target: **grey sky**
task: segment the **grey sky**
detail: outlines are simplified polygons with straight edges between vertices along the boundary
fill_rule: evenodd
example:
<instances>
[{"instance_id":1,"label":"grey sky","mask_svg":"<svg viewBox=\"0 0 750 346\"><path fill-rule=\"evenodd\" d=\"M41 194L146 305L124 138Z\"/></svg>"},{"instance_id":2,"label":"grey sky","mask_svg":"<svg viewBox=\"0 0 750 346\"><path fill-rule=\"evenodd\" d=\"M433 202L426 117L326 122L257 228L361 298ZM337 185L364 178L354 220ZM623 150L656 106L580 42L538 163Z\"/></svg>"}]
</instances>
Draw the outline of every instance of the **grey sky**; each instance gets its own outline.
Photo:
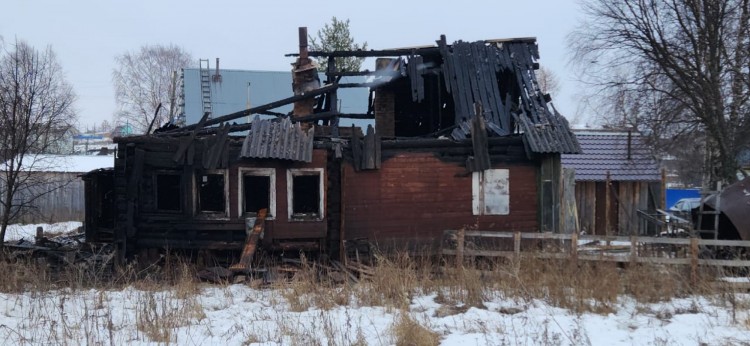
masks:
<instances>
[{"instance_id":1,"label":"grey sky","mask_svg":"<svg viewBox=\"0 0 750 346\"><path fill-rule=\"evenodd\" d=\"M259 1L68 1L46 0L42 1L15 1L4 4L0 20L0 36L4 37L6 46L16 39L23 40L38 48L51 44L78 96L76 104L82 126L111 119L116 109L111 79L115 56L147 44L176 44L182 46L196 58L221 58L221 68L285 71L293 60L283 55L297 50L297 27L306 26L312 35L334 16L340 19L350 19L352 33L357 41L367 41L370 48L379 49L432 44L444 33L450 43L459 39L467 41L492 38L537 37L540 48L541 62L561 78L561 94L552 96L558 110L570 119L575 116L576 106L574 96L578 87L567 64L568 50L565 37L576 25L580 13L577 1L569 0L424 1L351 1L332 0L305 2L283 0Z\"/></svg>"}]
</instances>

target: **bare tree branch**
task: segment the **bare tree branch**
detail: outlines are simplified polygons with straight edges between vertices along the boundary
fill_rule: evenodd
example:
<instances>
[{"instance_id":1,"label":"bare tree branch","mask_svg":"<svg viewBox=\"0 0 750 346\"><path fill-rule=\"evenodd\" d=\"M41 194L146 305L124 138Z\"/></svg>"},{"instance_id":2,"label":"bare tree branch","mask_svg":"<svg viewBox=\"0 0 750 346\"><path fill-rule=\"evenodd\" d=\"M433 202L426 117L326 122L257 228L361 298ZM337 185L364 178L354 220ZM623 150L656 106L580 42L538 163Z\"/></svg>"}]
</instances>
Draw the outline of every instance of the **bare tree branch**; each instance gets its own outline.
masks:
<instances>
[{"instance_id":1,"label":"bare tree branch","mask_svg":"<svg viewBox=\"0 0 750 346\"><path fill-rule=\"evenodd\" d=\"M155 45L142 47L136 52L127 52L114 58L118 66L113 72L113 81L115 88L115 97L120 111L115 115L120 125L128 124L135 128L135 132L143 133L152 121L157 107L160 103L171 106L169 92L173 90L172 81L172 73L193 65L192 56L182 48L174 45L165 46ZM169 121L168 114L177 114L171 109L167 109L158 114L155 124L161 125Z\"/></svg>"},{"instance_id":2,"label":"bare tree branch","mask_svg":"<svg viewBox=\"0 0 750 346\"><path fill-rule=\"evenodd\" d=\"M736 180L739 154L750 147L750 127L748 123L750 92L749 76L750 26L750 0L588 0L583 3L587 19L568 37L574 52L571 61L580 68L582 77L596 92L599 110L610 115L608 123L633 126L653 137L653 143L678 143L671 135L683 136L693 141L703 140L701 147L708 151L704 183L719 181L731 182Z\"/></svg>"}]
</instances>

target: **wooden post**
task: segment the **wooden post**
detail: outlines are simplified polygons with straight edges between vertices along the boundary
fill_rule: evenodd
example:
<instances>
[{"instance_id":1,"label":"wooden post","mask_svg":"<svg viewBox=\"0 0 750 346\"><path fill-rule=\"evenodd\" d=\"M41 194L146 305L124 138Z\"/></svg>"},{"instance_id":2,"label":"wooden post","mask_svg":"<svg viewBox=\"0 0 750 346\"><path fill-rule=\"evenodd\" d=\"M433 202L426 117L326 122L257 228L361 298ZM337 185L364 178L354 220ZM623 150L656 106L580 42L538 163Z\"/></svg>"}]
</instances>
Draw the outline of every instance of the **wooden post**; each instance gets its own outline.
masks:
<instances>
[{"instance_id":1,"label":"wooden post","mask_svg":"<svg viewBox=\"0 0 750 346\"><path fill-rule=\"evenodd\" d=\"M44 236L43 233L43 227L39 226L36 228L35 243L37 244L41 243L42 240Z\"/></svg>"},{"instance_id":2,"label":"wooden post","mask_svg":"<svg viewBox=\"0 0 750 346\"><path fill-rule=\"evenodd\" d=\"M719 221L721 214L721 190L722 186L721 182L717 182L716 185L715 211L714 218L714 224L713 228L714 236L714 240L718 240Z\"/></svg>"},{"instance_id":3,"label":"wooden post","mask_svg":"<svg viewBox=\"0 0 750 346\"><path fill-rule=\"evenodd\" d=\"M699 251L698 242L698 238L693 236L690 240L690 249L691 261L690 263L691 267L691 271L690 275L691 285L695 286L697 283L698 253Z\"/></svg>"},{"instance_id":4,"label":"wooden post","mask_svg":"<svg viewBox=\"0 0 750 346\"><path fill-rule=\"evenodd\" d=\"M570 254L570 258L573 264L577 266L578 254L577 252L578 248L578 233L574 231L571 235Z\"/></svg>"},{"instance_id":5,"label":"wooden post","mask_svg":"<svg viewBox=\"0 0 750 346\"><path fill-rule=\"evenodd\" d=\"M575 190L575 170L564 168L562 171L560 188L562 191L560 195L561 197L561 228L560 233L576 233L580 231L580 227L578 217L577 204Z\"/></svg>"},{"instance_id":6,"label":"wooden post","mask_svg":"<svg viewBox=\"0 0 750 346\"><path fill-rule=\"evenodd\" d=\"M630 238L631 242L630 257L630 261L631 265L635 265L637 262L637 245L638 245L636 240L637 238L636 236L631 234Z\"/></svg>"},{"instance_id":7,"label":"wooden post","mask_svg":"<svg viewBox=\"0 0 750 346\"><path fill-rule=\"evenodd\" d=\"M610 188L611 180L610 171L607 171L606 175L605 188L605 235L610 236L610 209L611 205ZM609 240L607 240L607 245L609 245Z\"/></svg>"},{"instance_id":8,"label":"wooden post","mask_svg":"<svg viewBox=\"0 0 750 346\"><path fill-rule=\"evenodd\" d=\"M460 268L463 267L464 257L465 232L465 228L461 227L458 231L457 238L456 261L456 266Z\"/></svg>"},{"instance_id":9,"label":"wooden post","mask_svg":"<svg viewBox=\"0 0 750 346\"><path fill-rule=\"evenodd\" d=\"M521 258L520 252L521 240L521 233L517 231L514 234L514 251L515 265L515 269L516 271L520 270Z\"/></svg>"},{"instance_id":10,"label":"wooden post","mask_svg":"<svg viewBox=\"0 0 750 346\"><path fill-rule=\"evenodd\" d=\"M345 244L345 240L346 234L345 230L346 202L346 188L345 186L346 182L345 165L343 162L340 166L340 208L339 245L339 259L342 264L347 265L347 256Z\"/></svg>"},{"instance_id":11,"label":"wooden post","mask_svg":"<svg viewBox=\"0 0 750 346\"><path fill-rule=\"evenodd\" d=\"M666 205L666 185L667 181L666 177L667 177L665 168L662 168L661 173L661 191L660 206L656 208L659 208L663 210L666 210L667 206Z\"/></svg>"}]
</instances>

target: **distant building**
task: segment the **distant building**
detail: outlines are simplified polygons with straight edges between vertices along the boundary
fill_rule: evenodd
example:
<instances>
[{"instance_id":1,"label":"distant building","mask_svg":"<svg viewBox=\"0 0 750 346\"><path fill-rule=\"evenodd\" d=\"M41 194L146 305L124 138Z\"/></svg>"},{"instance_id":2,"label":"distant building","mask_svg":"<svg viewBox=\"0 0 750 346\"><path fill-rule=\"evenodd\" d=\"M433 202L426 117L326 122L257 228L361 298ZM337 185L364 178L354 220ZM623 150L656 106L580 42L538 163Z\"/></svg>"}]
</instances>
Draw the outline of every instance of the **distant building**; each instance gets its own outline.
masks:
<instances>
[{"instance_id":1,"label":"distant building","mask_svg":"<svg viewBox=\"0 0 750 346\"><path fill-rule=\"evenodd\" d=\"M21 174L27 185L22 186L15 196L15 201L32 201L33 208L21 216L18 222L25 223L50 223L66 221L84 221L84 184L80 177L83 174L94 170L114 168L114 155L93 155L89 156L71 155L27 154L24 159L25 165ZM10 165L4 160L0 165L0 173ZM0 190L4 189L5 182L0 178ZM43 193L42 197L34 197Z\"/></svg>"},{"instance_id":2,"label":"distant building","mask_svg":"<svg viewBox=\"0 0 750 346\"><path fill-rule=\"evenodd\" d=\"M180 101L182 107L176 123L180 125L197 123L205 111L209 111L212 118L240 111L280 100L294 95L292 89L292 76L291 71L266 71L219 69L184 68L182 75L182 83ZM349 88L338 90L339 111L343 113L366 113L368 108L367 102L369 91L365 88ZM372 122L342 119L340 125L349 127L353 122L358 125L367 124ZM364 81L364 77L346 77L340 83L360 83ZM285 114L292 111L292 105L284 105L272 111ZM247 123L248 118L234 120L238 123ZM321 73L320 77L321 83L325 81L325 75Z\"/></svg>"}]
</instances>

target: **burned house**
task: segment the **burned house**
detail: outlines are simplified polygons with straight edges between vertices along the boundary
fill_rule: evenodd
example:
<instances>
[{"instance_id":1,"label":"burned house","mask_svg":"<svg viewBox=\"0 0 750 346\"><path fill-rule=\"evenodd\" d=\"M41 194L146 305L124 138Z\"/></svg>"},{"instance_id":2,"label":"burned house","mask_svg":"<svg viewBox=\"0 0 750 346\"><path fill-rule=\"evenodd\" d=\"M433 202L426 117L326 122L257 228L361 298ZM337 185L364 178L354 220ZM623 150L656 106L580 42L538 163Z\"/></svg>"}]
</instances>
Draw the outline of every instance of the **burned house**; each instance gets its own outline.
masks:
<instances>
[{"instance_id":1,"label":"burned house","mask_svg":"<svg viewBox=\"0 0 750 346\"><path fill-rule=\"evenodd\" d=\"M263 208L267 213L261 246L271 249L312 249L338 255L348 240L362 239L381 247L429 247L438 243L444 230L471 226L485 231L557 231L560 222L559 195L560 154L580 152L579 145L566 120L549 105L550 97L540 92L533 71L538 68L538 49L534 39L491 40L448 44L444 36L433 46L386 50L321 52L307 51L306 32L300 31L300 51L294 64L293 96L231 114L216 116L206 113L198 123L148 135L119 138L115 170L89 174L87 198L106 202L88 207L111 209L108 219L90 211L90 239L111 239L124 254L145 248L242 249L247 230ZM345 114L336 109L337 92L345 88L367 88L370 92L367 113ZM377 57L375 71L338 72L335 57ZM374 119L375 128L338 127L341 118ZM311 57L328 57L327 79L320 83ZM364 83L340 83L340 76L366 75ZM258 114L253 122L234 125L231 120ZM292 104L291 115L272 111L277 107Z\"/></svg>"}]
</instances>

